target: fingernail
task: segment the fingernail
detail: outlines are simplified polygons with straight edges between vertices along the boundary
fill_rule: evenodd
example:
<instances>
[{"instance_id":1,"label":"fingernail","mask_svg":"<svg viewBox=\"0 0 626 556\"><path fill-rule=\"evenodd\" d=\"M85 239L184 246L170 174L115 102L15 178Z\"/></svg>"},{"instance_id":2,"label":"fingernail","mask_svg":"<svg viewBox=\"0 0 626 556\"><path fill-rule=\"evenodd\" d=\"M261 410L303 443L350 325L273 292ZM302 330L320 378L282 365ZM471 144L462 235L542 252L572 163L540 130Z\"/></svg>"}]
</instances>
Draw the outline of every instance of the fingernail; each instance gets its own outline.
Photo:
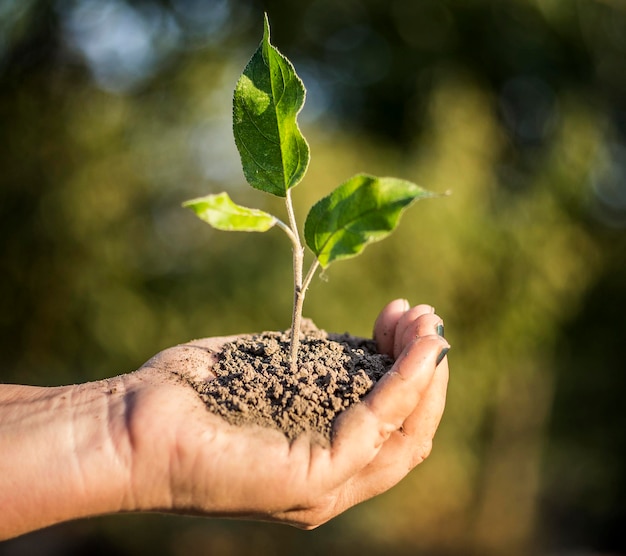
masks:
<instances>
[{"instance_id":1,"label":"fingernail","mask_svg":"<svg viewBox=\"0 0 626 556\"><path fill-rule=\"evenodd\" d=\"M405 308L405 312L406 311L411 307L410 303L408 299L403 299Z\"/></svg>"},{"instance_id":2,"label":"fingernail","mask_svg":"<svg viewBox=\"0 0 626 556\"><path fill-rule=\"evenodd\" d=\"M438 366L442 361L451 348L448 347L446 347L442 349L439 354L436 361L436 366Z\"/></svg>"},{"instance_id":3,"label":"fingernail","mask_svg":"<svg viewBox=\"0 0 626 556\"><path fill-rule=\"evenodd\" d=\"M436 327L436 332L439 336L444 337L445 337L444 332L444 325L441 323L439 323Z\"/></svg>"}]
</instances>

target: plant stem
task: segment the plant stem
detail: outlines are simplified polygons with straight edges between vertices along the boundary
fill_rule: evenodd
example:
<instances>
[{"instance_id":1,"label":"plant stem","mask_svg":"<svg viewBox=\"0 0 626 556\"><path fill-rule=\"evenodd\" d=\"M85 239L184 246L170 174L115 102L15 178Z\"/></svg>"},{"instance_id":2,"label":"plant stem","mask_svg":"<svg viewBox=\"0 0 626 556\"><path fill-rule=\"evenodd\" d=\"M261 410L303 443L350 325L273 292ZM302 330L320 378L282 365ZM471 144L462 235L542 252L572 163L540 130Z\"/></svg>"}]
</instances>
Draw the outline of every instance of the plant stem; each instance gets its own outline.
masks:
<instances>
[{"instance_id":1,"label":"plant stem","mask_svg":"<svg viewBox=\"0 0 626 556\"><path fill-rule=\"evenodd\" d=\"M311 265L303 282L295 286L294 291L294 299L290 348L290 369L294 374L297 370L297 359L300 341L300 332L304 299L308 287L312 279L319 264L316 258ZM301 255L299 261L300 269L299 276L301 279L302 273L302 256ZM296 264L296 258L294 254L294 269Z\"/></svg>"},{"instance_id":2,"label":"plant stem","mask_svg":"<svg viewBox=\"0 0 626 556\"><path fill-rule=\"evenodd\" d=\"M301 326L303 304L306 291L319 264L317 259L314 260L304 280L302 278L304 250L299 238L293 213L290 196L286 200L288 210L290 225L286 224L277 218L276 223L286 234L292 243L293 249L294 289L294 295L292 319L290 338L290 369L293 373L297 371L297 357L300 343L299 334Z\"/></svg>"},{"instance_id":3,"label":"plant stem","mask_svg":"<svg viewBox=\"0 0 626 556\"><path fill-rule=\"evenodd\" d=\"M294 296L292 318L290 344L290 368L292 373L297 372L298 366L298 354L300 339L300 333L303 305L306 288L303 288L303 281L302 279L304 250L300 240L292 204L290 191L288 188L285 199L289 221L289 226L292 233L288 234L293 244L293 265L294 287ZM307 278L310 283L310 278L307 274Z\"/></svg>"},{"instance_id":4,"label":"plant stem","mask_svg":"<svg viewBox=\"0 0 626 556\"><path fill-rule=\"evenodd\" d=\"M312 263L303 282L302 287L302 296L303 298L313 277L319 265L317 257Z\"/></svg>"},{"instance_id":5,"label":"plant stem","mask_svg":"<svg viewBox=\"0 0 626 556\"><path fill-rule=\"evenodd\" d=\"M279 219L276 219L276 225L278 225L286 234L289 238L293 245L295 247L299 242L297 235L295 235L290 227Z\"/></svg>"}]
</instances>

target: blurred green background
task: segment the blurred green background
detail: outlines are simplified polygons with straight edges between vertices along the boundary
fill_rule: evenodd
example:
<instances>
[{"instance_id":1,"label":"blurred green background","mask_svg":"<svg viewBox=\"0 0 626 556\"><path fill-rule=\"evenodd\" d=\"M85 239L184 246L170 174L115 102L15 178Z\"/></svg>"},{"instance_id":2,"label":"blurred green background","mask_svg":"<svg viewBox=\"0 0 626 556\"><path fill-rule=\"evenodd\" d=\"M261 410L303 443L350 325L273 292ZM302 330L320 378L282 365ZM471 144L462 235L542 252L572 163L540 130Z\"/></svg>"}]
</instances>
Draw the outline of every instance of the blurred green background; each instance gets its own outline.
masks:
<instances>
[{"instance_id":1,"label":"blurred green background","mask_svg":"<svg viewBox=\"0 0 626 556\"><path fill-rule=\"evenodd\" d=\"M215 232L179 206L187 198L226 189L238 203L280 212L280 204L245 185L231 131L231 95L236 79L261 38L263 10L270 14L273 43L293 61L309 92L300 123L313 152L309 174L293 194L301 220L312 203L357 171L402 177L451 196L421 202L408 211L395 234L352 261L338 263L312 284L304 312L326 330L367 335L380 308L396 296L431 303L446 320L446 334L452 345L449 402L431 457L390 492L355 508L312 533L281 526L161 516L113 516L66 524L0 544L1 555L46 554L280 555L284 554L563 555L626 554L626 435L624 342L626 335L626 0L267 0L0 0L0 381L52 385L97 379L133 370L159 350L194 337L289 327L291 299L291 247L279 231L256 236Z\"/></svg>"}]
</instances>

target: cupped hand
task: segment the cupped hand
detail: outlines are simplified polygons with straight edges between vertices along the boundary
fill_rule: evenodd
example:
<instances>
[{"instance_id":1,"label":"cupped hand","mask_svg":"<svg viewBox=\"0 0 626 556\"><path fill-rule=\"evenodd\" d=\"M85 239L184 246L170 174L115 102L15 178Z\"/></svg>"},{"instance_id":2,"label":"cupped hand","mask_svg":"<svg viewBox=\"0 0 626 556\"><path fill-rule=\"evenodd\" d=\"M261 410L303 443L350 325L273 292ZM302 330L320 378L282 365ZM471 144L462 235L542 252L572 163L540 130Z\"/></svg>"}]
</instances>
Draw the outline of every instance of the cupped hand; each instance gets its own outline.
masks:
<instances>
[{"instance_id":1,"label":"cupped hand","mask_svg":"<svg viewBox=\"0 0 626 556\"><path fill-rule=\"evenodd\" d=\"M449 346L442 335L443 323L430 306L422 305L411 308L404 300L396 300L385 307L376 321L374 335L379 351L393 356L396 363L363 400L340 415L334 425L331 445L324 447L305 434L291 442L279 431L254 426L236 427L209 412L187 380L212 380L211 368L222 346L235 337L212 338L195 341L160 352L136 372L123 377L123 417L131 463L129 510L158 511L279 521L309 529L320 525L348 508L393 486L429 455L433 439L444 409L448 376L446 352Z\"/></svg>"}]
</instances>

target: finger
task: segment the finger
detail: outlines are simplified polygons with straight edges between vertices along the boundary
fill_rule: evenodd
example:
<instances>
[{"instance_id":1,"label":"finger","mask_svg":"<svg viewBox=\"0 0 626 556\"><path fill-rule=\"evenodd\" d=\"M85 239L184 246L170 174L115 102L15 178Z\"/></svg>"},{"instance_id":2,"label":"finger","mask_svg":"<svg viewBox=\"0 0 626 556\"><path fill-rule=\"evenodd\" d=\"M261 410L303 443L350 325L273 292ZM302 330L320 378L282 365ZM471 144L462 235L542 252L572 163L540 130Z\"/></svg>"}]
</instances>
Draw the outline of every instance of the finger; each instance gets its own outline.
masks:
<instances>
[{"instance_id":1,"label":"finger","mask_svg":"<svg viewBox=\"0 0 626 556\"><path fill-rule=\"evenodd\" d=\"M444 360L434 372L434 377L417 408L407 419L413 419L419 411L426 423L424 434L417 434L413 438L403 430L393 432L378 451L371 434L381 424L378 416L372 411L359 411L357 406L344 414L336 426L332 447L333 451L324 477L335 485L320 501L311 507L289 511L283 517L295 524L320 524L350 507L391 488L428 455L436 426L443 410L447 380L447 365ZM406 380L398 385L404 391L413 382L423 382L428 380L427 376L418 381L415 376L405 376ZM400 374L411 375L418 371L413 364L408 372L405 368L396 369ZM430 367L435 365L441 352L435 342L437 357L434 362L430 353ZM428 361L427 346L422 346L422 361ZM408 356L398 363L407 366L413 362ZM427 406L428 410L420 411L421 406ZM350 434L357 444L350 442ZM417 341L412 350L417 351ZM363 443L362 437L370 438Z\"/></svg>"},{"instance_id":2,"label":"finger","mask_svg":"<svg viewBox=\"0 0 626 556\"><path fill-rule=\"evenodd\" d=\"M408 300L396 299L385 306L380 313L375 322L374 327L373 337L376 342L379 353L388 355L393 357L393 349L396 325L400 317L408 310L410 306Z\"/></svg>"},{"instance_id":3,"label":"finger","mask_svg":"<svg viewBox=\"0 0 626 556\"><path fill-rule=\"evenodd\" d=\"M382 468L390 481L398 481L430 455L435 435L441 421L445 407L449 374L446 356L436 368L432 381L420 402L413 413L405 420L401 428L391 435L390 439L384 444L376 457L369 466L371 472L376 473L378 468Z\"/></svg>"},{"instance_id":4,"label":"finger","mask_svg":"<svg viewBox=\"0 0 626 556\"><path fill-rule=\"evenodd\" d=\"M433 380L416 409L404 422L401 429L393 433L383 445L374 459L357 474L350 478L346 486L348 490L359 495L363 500L387 490L399 482L415 467L424 461L431 453L434 437L442 417L445 405L448 380L448 366L445 359L437 367Z\"/></svg>"},{"instance_id":5,"label":"finger","mask_svg":"<svg viewBox=\"0 0 626 556\"><path fill-rule=\"evenodd\" d=\"M447 341L439 336L431 335L417 338L403 351L390 371L380 379L373 390L363 401L365 405L394 431L400 428L405 420L416 408L432 380L437 365L449 348Z\"/></svg>"},{"instance_id":6,"label":"finger","mask_svg":"<svg viewBox=\"0 0 626 556\"><path fill-rule=\"evenodd\" d=\"M433 377L438 359L449 346L445 340L438 336L425 336L417 339L402 353L392 368L377 384L361 403L354 406L339 417L335 426L331 449L334 466L352 470L346 477L365 467L375 456L394 431L398 430L413 411L426 391Z\"/></svg>"},{"instance_id":7,"label":"finger","mask_svg":"<svg viewBox=\"0 0 626 556\"><path fill-rule=\"evenodd\" d=\"M419 336L437 334L443 337L444 333L444 327L443 320L437 315L433 313L423 314L414 320L406 325L402 333L398 349L402 350Z\"/></svg>"},{"instance_id":8,"label":"finger","mask_svg":"<svg viewBox=\"0 0 626 556\"><path fill-rule=\"evenodd\" d=\"M411 444L418 459L424 459L429 453L419 454L423 447L427 447L432 441L441 421L445 407L449 377L447 355L437 367L431 383L420 403L415 410L405 421L402 426L402 432L413 439Z\"/></svg>"},{"instance_id":9,"label":"finger","mask_svg":"<svg viewBox=\"0 0 626 556\"><path fill-rule=\"evenodd\" d=\"M407 328L411 326L421 315L434 314L434 309L431 305L421 304L410 309L402 314L397 323L394 338L393 356L397 358L406 346L403 342L404 334Z\"/></svg>"}]
</instances>

